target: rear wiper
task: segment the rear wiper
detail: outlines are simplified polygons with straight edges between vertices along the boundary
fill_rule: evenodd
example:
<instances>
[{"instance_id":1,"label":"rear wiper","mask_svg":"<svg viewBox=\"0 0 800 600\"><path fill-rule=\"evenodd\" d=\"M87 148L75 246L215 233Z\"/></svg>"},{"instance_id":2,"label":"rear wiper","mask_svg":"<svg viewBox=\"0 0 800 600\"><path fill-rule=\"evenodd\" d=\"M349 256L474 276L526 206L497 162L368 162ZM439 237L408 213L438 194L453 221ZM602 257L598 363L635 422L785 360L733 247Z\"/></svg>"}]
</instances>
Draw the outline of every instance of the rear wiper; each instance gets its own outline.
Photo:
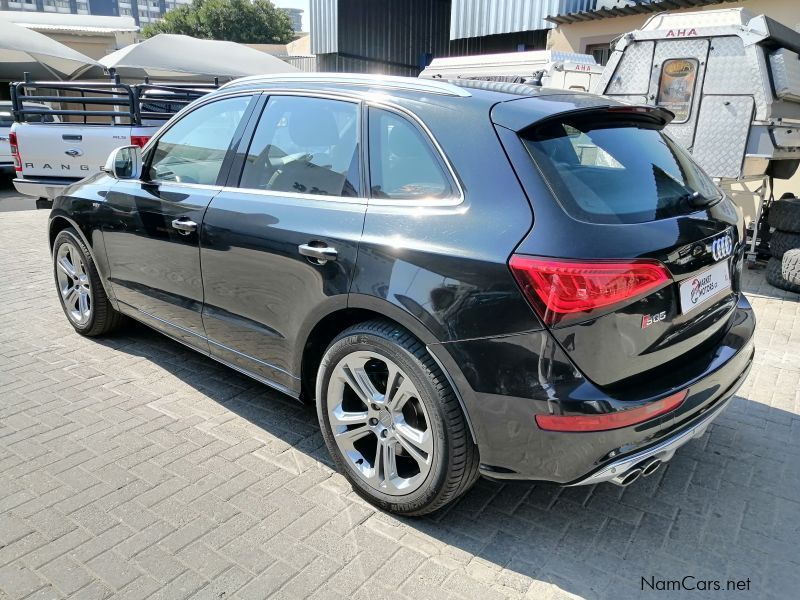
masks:
<instances>
[{"instance_id":1,"label":"rear wiper","mask_svg":"<svg viewBox=\"0 0 800 600\"><path fill-rule=\"evenodd\" d=\"M719 198L715 197L713 198L707 198L698 191L692 193L688 193L680 197L679 200L687 202L691 207L696 208L706 207L716 202Z\"/></svg>"}]
</instances>

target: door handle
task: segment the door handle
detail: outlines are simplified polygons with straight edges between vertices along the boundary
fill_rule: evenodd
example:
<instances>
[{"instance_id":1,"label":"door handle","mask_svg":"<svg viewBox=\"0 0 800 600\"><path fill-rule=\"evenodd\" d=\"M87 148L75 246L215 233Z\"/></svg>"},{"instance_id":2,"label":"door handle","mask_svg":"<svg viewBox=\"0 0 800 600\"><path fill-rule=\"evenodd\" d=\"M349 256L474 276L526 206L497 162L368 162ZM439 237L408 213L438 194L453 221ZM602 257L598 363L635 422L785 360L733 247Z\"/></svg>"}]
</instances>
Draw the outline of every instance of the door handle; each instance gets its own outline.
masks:
<instances>
[{"instance_id":1,"label":"door handle","mask_svg":"<svg viewBox=\"0 0 800 600\"><path fill-rule=\"evenodd\" d=\"M197 223L194 222L185 217L181 217L172 221L172 227L177 230L181 235L187 235L191 233L196 231L197 227Z\"/></svg>"},{"instance_id":2,"label":"door handle","mask_svg":"<svg viewBox=\"0 0 800 600\"><path fill-rule=\"evenodd\" d=\"M338 253L336 249L332 247L324 245L320 242L311 242L313 243L299 245L298 250L300 254L307 257L315 260L318 264L322 265L329 261L335 261L338 257Z\"/></svg>"}]
</instances>

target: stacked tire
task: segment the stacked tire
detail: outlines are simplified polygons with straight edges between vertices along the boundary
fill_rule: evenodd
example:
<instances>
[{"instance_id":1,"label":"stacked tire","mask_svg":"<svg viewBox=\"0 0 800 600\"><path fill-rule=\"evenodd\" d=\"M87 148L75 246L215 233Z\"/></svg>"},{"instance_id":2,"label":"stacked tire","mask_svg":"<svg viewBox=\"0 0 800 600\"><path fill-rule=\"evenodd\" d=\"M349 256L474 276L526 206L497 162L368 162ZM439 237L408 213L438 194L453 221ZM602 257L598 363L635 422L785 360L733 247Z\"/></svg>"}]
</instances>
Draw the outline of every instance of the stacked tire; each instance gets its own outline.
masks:
<instances>
[{"instance_id":1,"label":"stacked tire","mask_svg":"<svg viewBox=\"0 0 800 600\"><path fill-rule=\"evenodd\" d=\"M793 197L783 197L771 206L769 214L769 225L775 229L769 240L771 257L767 264L766 277L769 284L784 290L800 293L800 199Z\"/></svg>"}]
</instances>

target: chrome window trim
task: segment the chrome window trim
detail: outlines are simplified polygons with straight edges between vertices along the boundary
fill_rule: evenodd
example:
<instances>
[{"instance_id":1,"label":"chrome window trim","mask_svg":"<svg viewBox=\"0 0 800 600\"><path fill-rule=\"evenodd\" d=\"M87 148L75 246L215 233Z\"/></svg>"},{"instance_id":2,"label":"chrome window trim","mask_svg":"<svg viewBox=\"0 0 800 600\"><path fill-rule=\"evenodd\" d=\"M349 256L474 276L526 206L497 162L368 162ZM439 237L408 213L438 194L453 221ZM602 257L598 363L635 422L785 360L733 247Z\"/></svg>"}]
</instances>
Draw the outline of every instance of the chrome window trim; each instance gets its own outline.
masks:
<instances>
[{"instance_id":1,"label":"chrome window trim","mask_svg":"<svg viewBox=\"0 0 800 600\"><path fill-rule=\"evenodd\" d=\"M464 202L465 196L461 182L446 154L436 138L424 122L415 114L411 111L394 103L382 100L366 99L367 108L372 107L397 113L419 127L444 165L451 184L457 192L456 196L445 198L397 199L374 198L371 195L371 188L368 181L367 195L370 205L379 206L430 207L457 206ZM368 137L369 133L367 131L367 145L369 142Z\"/></svg>"},{"instance_id":2,"label":"chrome window trim","mask_svg":"<svg viewBox=\"0 0 800 600\"><path fill-rule=\"evenodd\" d=\"M277 198L316 201L322 201L353 204L358 205L367 205L368 199L362 196L339 196L316 194L308 194L293 192L284 192L254 188L246 188L231 186L224 186L220 192L233 193L241 193L249 195L257 195Z\"/></svg>"},{"instance_id":3,"label":"chrome window trim","mask_svg":"<svg viewBox=\"0 0 800 600\"><path fill-rule=\"evenodd\" d=\"M224 186L221 191L230 192L242 192L248 194L260 194L271 197L294 198L298 200L323 200L342 203L365 204L376 206L417 208L422 207L445 207L458 206L466 200L463 186L443 148L426 124L413 112L395 103L385 100L366 97L361 93L350 90L341 91L323 90L307 90L288 88L252 88L244 92L240 90L224 94L224 98L247 94L258 94L266 96L290 96L311 97L332 100L345 101L358 104L363 116L365 109L371 106L396 113L418 126L443 163L457 195L445 198L397 199L372 198L369 188L369 181L366 182L366 188L359 197L337 196L288 192L278 192L256 188L248 188L233 186ZM359 143L363 143L364 149L368 149L368 131L361 131ZM369 174L369 164L362 165L363 172ZM205 102L198 104L197 108L214 99L210 98ZM220 97L215 93L213 98ZM368 153L366 159L368 163Z\"/></svg>"}]
</instances>

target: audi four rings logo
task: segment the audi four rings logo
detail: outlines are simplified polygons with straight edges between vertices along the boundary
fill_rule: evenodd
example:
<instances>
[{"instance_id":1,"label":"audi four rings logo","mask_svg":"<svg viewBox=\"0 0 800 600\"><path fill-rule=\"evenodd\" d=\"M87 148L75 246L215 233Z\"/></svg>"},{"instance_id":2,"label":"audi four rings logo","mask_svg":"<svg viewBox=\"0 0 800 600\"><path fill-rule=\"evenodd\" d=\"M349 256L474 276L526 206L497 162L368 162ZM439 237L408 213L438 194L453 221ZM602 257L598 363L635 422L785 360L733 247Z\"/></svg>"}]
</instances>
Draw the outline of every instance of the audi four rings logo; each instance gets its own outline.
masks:
<instances>
[{"instance_id":1,"label":"audi four rings logo","mask_svg":"<svg viewBox=\"0 0 800 600\"><path fill-rule=\"evenodd\" d=\"M733 241L730 235L726 233L726 235L713 241L711 249L713 260L718 261L730 255L733 249Z\"/></svg>"}]
</instances>

